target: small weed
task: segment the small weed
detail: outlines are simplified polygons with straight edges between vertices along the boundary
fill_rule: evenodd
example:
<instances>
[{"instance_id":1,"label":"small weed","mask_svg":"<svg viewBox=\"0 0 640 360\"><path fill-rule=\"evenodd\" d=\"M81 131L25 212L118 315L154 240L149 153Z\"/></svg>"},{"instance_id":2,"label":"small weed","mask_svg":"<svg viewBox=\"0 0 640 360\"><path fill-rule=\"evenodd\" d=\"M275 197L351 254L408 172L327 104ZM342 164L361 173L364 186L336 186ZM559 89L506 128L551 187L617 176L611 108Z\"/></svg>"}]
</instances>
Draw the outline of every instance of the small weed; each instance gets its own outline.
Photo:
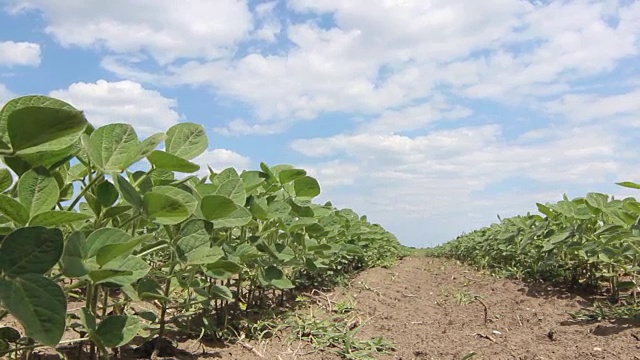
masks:
<instances>
[{"instance_id":1,"label":"small weed","mask_svg":"<svg viewBox=\"0 0 640 360\"><path fill-rule=\"evenodd\" d=\"M474 301L475 297L468 292L469 291L459 289L455 294L454 297L459 305L466 305L471 303Z\"/></svg>"},{"instance_id":2,"label":"small weed","mask_svg":"<svg viewBox=\"0 0 640 360\"><path fill-rule=\"evenodd\" d=\"M381 337L366 339L358 339L357 335L361 329L362 322L355 312L341 313L319 317L312 310L307 314L294 314L286 320L284 325L292 330L288 342L301 341L307 341L314 349L309 352L328 351L338 354L345 359L363 360L376 359L378 355L389 354L395 350L394 345L387 340Z\"/></svg>"}]
</instances>

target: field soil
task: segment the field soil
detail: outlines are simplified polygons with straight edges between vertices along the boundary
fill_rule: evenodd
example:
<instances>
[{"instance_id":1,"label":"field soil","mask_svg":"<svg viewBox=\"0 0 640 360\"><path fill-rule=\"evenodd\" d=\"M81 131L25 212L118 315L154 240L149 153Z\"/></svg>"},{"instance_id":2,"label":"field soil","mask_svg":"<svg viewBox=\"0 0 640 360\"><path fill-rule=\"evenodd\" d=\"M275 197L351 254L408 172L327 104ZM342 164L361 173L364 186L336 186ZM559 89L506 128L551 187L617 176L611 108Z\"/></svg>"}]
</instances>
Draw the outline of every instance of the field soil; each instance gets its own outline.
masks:
<instances>
[{"instance_id":1,"label":"field soil","mask_svg":"<svg viewBox=\"0 0 640 360\"><path fill-rule=\"evenodd\" d=\"M363 272L351 281L350 286L327 293L315 292L309 295L312 305L297 311L301 317L310 316L322 317L349 303L354 328L361 326L356 338L365 339L381 336L395 344L395 350L388 355L373 355L377 359L584 359L640 359L640 324L612 322L575 322L567 313L591 306L591 298L541 284L528 284L492 277L450 260L413 256L404 259L390 269L376 268ZM308 342L288 339L285 327L268 339L259 341L244 340L233 344L217 345L191 341L178 342L180 351L169 358L186 359L298 359L302 360L341 359L339 355L326 351L315 352ZM132 356L123 354L123 359Z\"/></svg>"}]
</instances>

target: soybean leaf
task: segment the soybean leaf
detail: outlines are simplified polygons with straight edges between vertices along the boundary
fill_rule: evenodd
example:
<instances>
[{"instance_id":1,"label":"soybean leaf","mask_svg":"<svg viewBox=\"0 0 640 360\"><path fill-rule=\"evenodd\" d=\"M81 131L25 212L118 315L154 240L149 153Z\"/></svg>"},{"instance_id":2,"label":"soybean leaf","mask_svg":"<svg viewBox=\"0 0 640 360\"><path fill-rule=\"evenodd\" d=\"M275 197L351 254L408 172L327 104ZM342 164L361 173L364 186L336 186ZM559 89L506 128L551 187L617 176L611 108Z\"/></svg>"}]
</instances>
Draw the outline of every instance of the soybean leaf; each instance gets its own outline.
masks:
<instances>
[{"instance_id":1,"label":"soybean leaf","mask_svg":"<svg viewBox=\"0 0 640 360\"><path fill-rule=\"evenodd\" d=\"M186 173L192 173L198 171L200 168L200 166L180 157L167 152L162 151L158 150L154 150L146 157L156 168L166 170L179 172Z\"/></svg>"},{"instance_id":2,"label":"soybean leaf","mask_svg":"<svg viewBox=\"0 0 640 360\"><path fill-rule=\"evenodd\" d=\"M234 275L239 273L243 269L240 265L235 262L228 260L219 260L215 262L208 264L206 268L206 274L214 278L219 279L225 280L230 278Z\"/></svg>"},{"instance_id":3,"label":"soybean leaf","mask_svg":"<svg viewBox=\"0 0 640 360\"><path fill-rule=\"evenodd\" d=\"M112 244L104 246L98 250L96 257L96 261L98 265L102 266L106 264L115 259L128 256L140 245L146 241L151 239L155 236L152 234L145 234L123 243Z\"/></svg>"},{"instance_id":4,"label":"soybean leaf","mask_svg":"<svg viewBox=\"0 0 640 360\"><path fill-rule=\"evenodd\" d=\"M239 177L234 179L230 179L221 183L214 193L217 195L222 195L227 197L233 200L235 204L240 206L244 206L246 201L246 194L243 182Z\"/></svg>"},{"instance_id":5,"label":"soybean leaf","mask_svg":"<svg viewBox=\"0 0 640 360\"><path fill-rule=\"evenodd\" d=\"M285 217L286 216L291 212L291 205L290 207L287 203L280 201L275 201L268 205L268 217L272 219Z\"/></svg>"},{"instance_id":6,"label":"soybean leaf","mask_svg":"<svg viewBox=\"0 0 640 360\"><path fill-rule=\"evenodd\" d=\"M39 274L25 274L12 279L0 279L0 300L6 308L21 324L24 328L27 336L45 345L54 346L58 344L63 335L66 323L66 300L63 290L53 281Z\"/></svg>"},{"instance_id":7,"label":"soybean leaf","mask_svg":"<svg viewBox=\"0 0 640 360\"><path fill-rule=\"evenodd\" d=\"M121 172L128 168L140 155L142 146L133 127L129 124L115 123L97 128L90 136L87 151L92 161L98 168L104 172Z\"/></svg>"},{"instance_id":8,"label":"soybean leaf","mask_svg":"<svg viewBox=\"0 0 640 360\"><path fill-rule=\"evenodd\" d=\"M141 300L157 299L163 297L162 292L162 288L158 281L151 277L144 277L140 279L137 285L136 291Z\"/></svg>"},{"instance_id":9,"label":"soybean leaf","mask_svg":"<svg viewBox=\"0 0 640 360\"><path fill-rule=\"evenodd\" d=\"M130 256L123 259L119 258L106 264L103 269L107 271L118 271L120 273L106 279L94 282L97 283L108 282L123 286L132 284L147 275L147 274L151 268L150 265L140 258L136 256Z\"/></svg>"},{"instance_id":10,"label":"soybean leaf","mask_svg":"<svg viewBox=\"0 0 640 360\"><path fill-rule=\"evenodd\" d=\"M107 208L113 205L117 200L119 195L117 189L110 181L104 181L98 185L96 191L96 196L98 200L103 207Z\"/></svg>"},{"instance_id":11,"label":"soybean leaf","mask_svg":"<svg viewBox=\"0 0 640 360\"><path fill-rule=\"evenodd\" d=\"M640 184L632 182L620 182L615 184L617 184L617 185L629 188L638 189L640 189Z\"/></svg>"},{"instance_id":12,"label":"soybean leaf","mask_svg":"<svg viewBox=\"0 0 640 360\"><path fill-rule=\"evenodd\" d=\"M296 196L299 197L312 198L317 196L321 193L320 187L316 179L309 176L305 176L297 179L293 182Z\"/></svg>"},{"instance_id":13,"label":"soybean leaf","mask_svg":"<svg viewBox=\"0 0 640 360\"><path fill-rule=\"evenodd\" d=\"M92 332L96 330L97 326L95 315L90 309L86 307L82 307L81 309L80 316L79 314L80 318L82 324L85 328L86 329Z\"/></svg>"},{"instance_id":14,"label":"soybean leaf","mask_svg":"<svg viewBox=\"0 0 640 360\"><path fill-rule=\"evenodd\" d=\"M120 276L129 276L133 274L133 272L128 270L118 269L96 269L98 270L93 270L88 273L89 277L94 284L104 283L105 282L109 282L113 279Z\"/></svg>"},{"instance_id":15,"label":"soybean leaf","mask_svg":"<svg viewBox=\"0 0 640 360\"><path fill-rule=\"evenodd\" d=\"M90 215L71 211L59 211L53 210L51 211L46 211L38 214L31 218L29 222L29 226L43 226L47 227L64 225L78 221L86 220L92 218Z\"/></svg>"},{"instance_id":16,"label":"soybean leaf","mask_svg":"<svg viewBox=\"0 0 640 360\"><path fill-rule=\"evenodd\" d=\"M89 235L86 241L86 258L91 258L97 255L100 249L108 245L126 243L131 240L131 235L121 229L115 228L103 228L96 230Z\"/></svg>"},{"instance_id":17,"label":"soybean leaf","mask_svg":"<svg viewBox=\"0 0 640 360\"><path fill-rule=\"evenodd\" d=\"M143 198L143 208L145 213L156 223L166 225L172 225L177 224L187 219L191 215L186 205L178 199L172 196L154 192L147 192Z\"/></svg>"},{"instance_id":18,"label":"soybean leaf","mask_svg":"<svg viewBox=\"0 0 640 360\"><path fill-rule=\"evenodd\" d=\"M212 184L213 184L218 187L219 186L223 183L229 180L236 179L240 179L240 177L237 172L234 168L226 168L218 174L212 179Z\"/></svg>"},{"instance_id":19,"label":"soybean leaf","mask_svg":"<svg viewBox=\"0 0 640 360\"><path fill-rule=\"evenodd\" d=\"M222 218L217 219L214 223L216 227L239 227L244 226L251 222L252 218L251 212L245 208L234 204L236 207L235 211Z\"/></svg>"},{"instance_id":20,"label":"soybean leaf","mask_svg":"<svg viewBox=\"0 0 640 360\"><path fill-rule=\"evenodd\" d=\"M64 245L63 234L59 229L50 229L43 227L24 227L16 230L9 234L0 244L0 270L11 276L36 273L37 274L43 274L53 267L62 255Z\"/></svg>"},{"instance_id":21,"label":"soybean leaf","mask_svg":"<svg viewBox=\"0 0 640 360\"><path fill-rule=\"evenodd\" d=\"M20 225L25 225L29 220L29 215L28 211L21 203L14 199L4 194L0 194L0 212L17 224Z\"/></svg>"},{"instance_id":22,"label":"soybean leaf","mask_svg":"<svg viewBox=\"0 0 640 360\"><path fill-rule=\"evenodd\" d=\"M0 327L0 339L4 339L6 341L10 343L14 343L18 341L21 337L19 332L15 329L13 327L3 326L4 327Z\"/></svg>"},{"instance_id":23,"label":"soybean leaf","mask_svg":"<svg viewBox=\"0 0 640 360\"><path fill-rule=\"evenodd\" d=\"M21 155L65 149L77 141L87 125L87 122L82 112L75 110L59 109L43 107L25 107L12 111L7 118L7 130L12 148L16 154Z\"/></svg>"},{"instance_id":24,"label":"soybean leaf","mask_svg":"<svg viewBox=\"0 0 640 360\"><path fill-rule=\"evenodd\" d=\"M201 202L201 210L204 217L208 220L217 220L225 217L231 214L236 211L236 205L233 200L227 197L219 195L209 195L204 197Z\"/></svg>"},{"instance_id":25,"label":"soybean leaf","mask_svg":"<svg viewBox=\"0 0 640 360\"><path fill-rule=\"evenodd\" d=\"M188 265L207 264L212 263L218 260L224 256L224 252L217 246L212 247L209 239L209 235L205 232L201 231L181 238L177 243L179 258Z\"/></svg>"},{"instance_id":26,"label":"soybean leaf","mask_svg":"<svg viewBox=\"0 0 640 360\"><path fill-rule=\"evenodd\" d=\"M4 192L6 190L11 186L13 182L13 178L10 171L7 169L0 169L0 192Z\"/></svg>"},{"instance_id":27,"label":"soybean leaf","mask_svg":"<svg viewBox=\"0 0 640 360\"><path fill-rule=\"evenodd\" d=\"M116 187L122 196L124 200L133 206L134 208L139 209L142 207L142 198L135 188L124 178L120 175L114 173L114 178L116 179L115 183Z\"/></svg>"},{"instance_id":28,"label":"soybean leaf","mask_svg":"<svg viewBox=\"0 0 640 360\"><path fill-rule=\"evenodd\" d=\"M216 299L220 299L228 301L233 301L234 299L232 294L229 288L225 286L219 285L213 285L211 289L211 296Z\"/></svg>"},{"instance_id":29,"label":"soybean leaf","mask_svg":"<svg viewBox=\"0 0 640 360\"><path fill-rule=\"evenodd\" d=\"M280 269L275 266L271 265L264 269L262 273L262 281L275 287L279 289L287 289L295 287L292 282L284 276L284 274L281 269Z\"/></svg>"},{"instance_id":30,"label":"soybean leaf","mask_svg":"<svg viewBox=\"0 0 640 360\"><path fill-rule=\"evenodd\" d=\"M140 157L145 157L149 155L160 143L166 139L166 134L162 133L156 133L142 141Z\"/></svg>"},{"instance_id":31,"label":"soybean leaf","mask_svg":"<svg viewBox=\"0 0 640 360\"><path fill-rule=\"evenodd\" d=\"M197 201L195 197L189 193L185 191L172 186L155 186L152 190L152 192L167 195L179 200L183 203L188 210L189 214L193 214L197 207Z\"/></svg>"},{"instance_id":32,"label":"soybean leaf","mask_svg":"<svg viewBox=\"0 0 640 360\"><path fill-rule=\"evenodd\" d=\"M84 248L86 240L84 234L79 231L71 233L67 239L62 257L62 272L64 276L72 278L79 278L87 275L89 271L83 260L87 258L86 253L86 249Z\"/></svg>"},{"instance_id":33,"label":"soybean leaf","mask_svg":"<svg viewBox=\"0 0 640 360\"><path fill-rule=\"evenodd\" d=\"M39 167L28 171L20 177L17 185L18 189L18 198L28 211L31 217L39 213L50 210L55 206L58 201L59 195L59 188L57 183L49 171L44 168Z\"/></svg>"},{"instance_id":34,"label":"soybean leaf","mask_svg":"<svg viewBox=\"0 0 640 360\"><path fill-rule=\"evenodd\" d=\"M283 169L278 173L279 180L281 184L285 184L295 180L299 178L304 177L307 173L305 170L301 169Z\"/></svg>"},{"instance_id":35,"label":"soybean leaf","mask_svg":"<svg viewBox=\"0 0 640 360\"><path fill-rule=\"evenodd\" d=\"M33 107L60 109L70 111L79 111L66 102L50 97L38 95L29 95L12 99L4 105L4 106L0 111L0 140L5 146L11 142L7 128L7 124L9 116L11 113L22 108ZM0 146L0 148L5 148L7 147Z\"/></svg>"},{"instance_id":36,"label":"soybean leaf","mask_svg":"<svg viewBox=\"0 0 640 360\"><path fill-rule=\"evenodd\" d=\"M141 323L138 317L122 315L114 315L106 318L99 324L94 335L98 336L104 346L109 348L122 346L129 343L138 333L141 329Z\"/></svg>"},{"instance_id":37,"label":"soybean leaf","mask_svg":"<svg viewBox=\"0 0 640 360\"><path fill-rule=\"evenodd\" d=\"M171 127L167 132L167 137L165 141L166 149L167 152L183 159L190 160L203 153L208 148L208 140L203 126L198 124L190 123L181 123Z\"/></svg>"}]
</instances>

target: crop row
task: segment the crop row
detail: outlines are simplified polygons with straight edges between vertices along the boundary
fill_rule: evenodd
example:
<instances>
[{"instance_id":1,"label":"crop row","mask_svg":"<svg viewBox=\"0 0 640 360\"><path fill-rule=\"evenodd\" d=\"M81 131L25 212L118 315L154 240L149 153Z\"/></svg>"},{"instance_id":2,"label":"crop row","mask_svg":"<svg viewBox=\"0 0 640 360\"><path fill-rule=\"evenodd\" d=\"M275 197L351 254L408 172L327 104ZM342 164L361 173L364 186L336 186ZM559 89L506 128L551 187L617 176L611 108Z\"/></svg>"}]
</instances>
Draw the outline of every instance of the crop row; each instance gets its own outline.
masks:
<instances>
[{"instance_id":1,"label":"crop row","mask_svg":"<svg viewBox=\"0 0 640 360\"><path fill-rule=\"evenodd\" d=\"M17 178L7 169L0 169L0 321L10 315L19 321L23 328L0 327L0 352L14 356L41 345L58 346L65 331L73 330L90 345L90 356L109 357L109 349L125 345L137 336L162 338L173 324L182 324L179 329L202 336L218 337L240 330L236 318L286 301L296 290L333 281L360 269L391 263L403 253L395 236L349 209L336 209L331 203L319 204L312 202L320 193L319 183L304 170L288 165L268 166L262 162L259 170L238 172L233 167L201 177L193 175L201 167L191 161L209 147L204 127L191 123L181 123L141 141L132 126L119 123L93 128L82 112L59 100L43 96L25 96L8 101L0 113L0 155ZM80 305L77 312L67 311L69 301Z\"/></svg>"},{"instance_id":2,"label":"crop row","mask_svg":"<svg viewBox=\"0 0 640 360\"><path fill-rule=\"evenodd\" d=\"M525 279L550 281L594 290L598 289L611 291L611 299L617 301L629 295L635 300L640 260L640 202L631 197L620 200L602 193L590 193L585 196L570 200L565 196L563 200L552 204L537 204L540 214L530 214L503 219L497 223L460 236L453 240L431 250L435 255L449 257L506 275ZM640 184L627 182L618 184L627 187L640 189Z\"/></svg>"}]
</instances>

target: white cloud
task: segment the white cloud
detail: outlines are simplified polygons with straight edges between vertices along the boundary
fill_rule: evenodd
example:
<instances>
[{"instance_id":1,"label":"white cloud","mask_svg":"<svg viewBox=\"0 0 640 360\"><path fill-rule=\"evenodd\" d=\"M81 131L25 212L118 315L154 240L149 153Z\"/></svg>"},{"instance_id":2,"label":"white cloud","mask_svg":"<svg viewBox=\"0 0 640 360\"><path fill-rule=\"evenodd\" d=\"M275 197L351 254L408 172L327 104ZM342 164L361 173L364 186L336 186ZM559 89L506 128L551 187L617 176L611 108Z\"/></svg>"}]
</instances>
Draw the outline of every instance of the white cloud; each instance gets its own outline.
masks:
<instances>
[{"instance_id":1,"label":"white cloud","mask_svg":"<svg viewBox=\"0 0 640 360\"><path fill-rule=\"evenodd\" d=\"M97 0L83 1L27 0L12 0L12 13L17 13L35 10L41 11L49 23L45 30L64 46L102 47L116 53L128 53L147 52L161 63L169 63L180 58L199 57L211 59L229 56L235 44L241 40L252 28L252 17L245 0L218 0L214 2L205 0L193 0L186 3L169 0L135 2L120 0L106 2Z\"/></svg>"},{"instance_id":2,"label":"white cloud","mask_svg":"<svg viewBox=\"0 0 640 360\"><path fill-rule=\"evenodd\" d=\"M244 119L234 119L225 127L218 127L214 128L215 132L222 135L229 136L256 135L267 135L279 133L286 129L286 125L282 123L266 124L248 124Z\"/></svg>"},{"instance_id":3,"label":"white cloud","mask_svg":"<svg viewBox=\"0 0 640 360\"><path fill-rule=\"evenodd\" d=\"M216 149L212 150L209 150L197 157L192 161L202 166L199 172L200 175L207 175L208 171L207 166L211 167L214 171L220 171L226 168L233 167L239 172L243 170L247 170L251 164L251 160L249 158L228 149Z\"/></svg>"},{"instance_id":4,"label":"white cloud","mask_svg":"<svg viewBox=\"0 0 640 360\"><path fill-rule=\"evenodd\" d=\"M640 100L640 88L626 92L612 95L588 94L569 94L565 95L558 100L555 100L548 103L547 108L550 112L563 115L569 119L576 122L587 122L595 120L607 120L610 122L614 119L631 119L626 124L640 126Z\"/></svg>"},{"instance_id":5,"label":"white cloud","mask_svg":"<svg viewBox=\"0 0 640 360\"><path fill-rule=\"evenodd\" d=\"M176 124L181 117L174 109L178 103L173 99L163 97L159 92L153 90L145 89L141 84L130 81L109 82L104 80L99 80L95 83L88 83L80 82L72 84L67 88L50 92L50 96L66 101L86 113L88 119L94 126L101 126L116 122L122 122L132 124L138 133L144 135L149 135L155 132L164 132L171 126Z\"/></svg>"},{"instance_id":6,"label":"white cloud","mask_svg":"<svg viewBox=\"0 0 640 360\"><path fill-rule=\"evenodd\" d=\"M0 66L11 66L15 65L32 66L39 66L41 59L41 52L40 45L35 43L27 42L1 41L0 44Z\"/></svg>"},{"instance_id":7,"label":"white cloud","mask_svg":"<svg viewBox=\"0 0 640 360\"><path fill-rule=\"evenodd\" d=\"M615 129L602 125L532 131L533 135L525 134L518 140L510 140L498 124L445 130L435 130L424 136L411 137L391 134L343 134L330 137L294 141L292 145L294 150L308 156L331 156L332 160L323 160L315 167L311 166L320 182L354 184L341 189L330 189L327 198L341 199L345 205L381 216L387 213L384 223L398 225L405 217L429 219L454 219L460 211L477 211L481 219L486 222L488 209L494 217L496 212L509 213L525 211L536 202L557 201L563 192L577 191L610 183L610 179L626 168L631 168L638 156L628 158L619 154L629 145L621 141ZM455 236L460 227L448 226L450 238ZM515 201L512 197L514 193L522 193L522 197ZM572 193L577 197L585 193ZM556 194L551 199L547 194Z\"/></svg>"},{"instance_id":8,"label":"white cloud","mask_svg":"<svg viewBox=\"0 0 640 360\"><path fill-rule=\"evenodd\" d=\"M5 103L15 97L15 94L6 87L6 85L0 83L0 110L4 105Z\"/></svg>"}]
</instances>

